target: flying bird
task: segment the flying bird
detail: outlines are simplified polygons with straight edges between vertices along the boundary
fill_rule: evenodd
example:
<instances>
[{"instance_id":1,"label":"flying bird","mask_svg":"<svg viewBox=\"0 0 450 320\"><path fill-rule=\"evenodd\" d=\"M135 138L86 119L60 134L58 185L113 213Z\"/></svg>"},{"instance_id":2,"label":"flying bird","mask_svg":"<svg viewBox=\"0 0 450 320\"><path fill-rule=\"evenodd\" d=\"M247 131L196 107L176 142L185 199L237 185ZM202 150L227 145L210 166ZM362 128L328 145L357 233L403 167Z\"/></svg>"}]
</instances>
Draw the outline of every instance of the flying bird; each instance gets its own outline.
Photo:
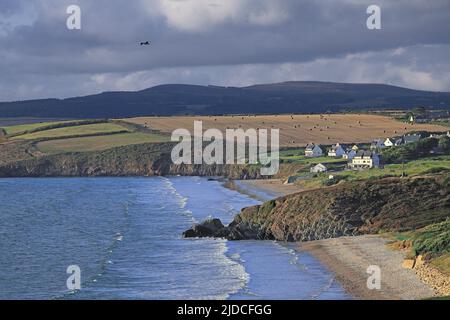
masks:
<instances>
[{"instance_id":1,"label":"flying bird","mask_svg":"<svg viewBox=\"0 0 450 320\"><path fill-rule=\"evenodd\" d=\"M150 41L145 41L147 42L140 42L141 47L143 45L150 45Z\"/></svg>"}]
</instances>

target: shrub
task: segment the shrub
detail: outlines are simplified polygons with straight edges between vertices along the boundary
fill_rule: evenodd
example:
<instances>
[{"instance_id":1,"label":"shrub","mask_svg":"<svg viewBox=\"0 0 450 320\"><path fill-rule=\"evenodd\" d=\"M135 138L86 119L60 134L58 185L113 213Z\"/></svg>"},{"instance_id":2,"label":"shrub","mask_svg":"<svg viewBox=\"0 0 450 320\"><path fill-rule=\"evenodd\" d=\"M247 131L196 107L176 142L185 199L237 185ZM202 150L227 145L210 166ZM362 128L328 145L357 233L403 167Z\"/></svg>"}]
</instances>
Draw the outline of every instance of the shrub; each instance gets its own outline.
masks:
<instances>
[{"instance_id":1,"label":"shrub","mask_svg":"<svg viewBox=\"0 0 450 320\"><path fill-rule=\"evenodd\" d=\"M430 225L424 228L414 235L412 240L413 242L413 248L416 254L420 254L425 252L442 253L446 252L450 252L450 218L440 223Z\"/></svg>"}]
</instances>

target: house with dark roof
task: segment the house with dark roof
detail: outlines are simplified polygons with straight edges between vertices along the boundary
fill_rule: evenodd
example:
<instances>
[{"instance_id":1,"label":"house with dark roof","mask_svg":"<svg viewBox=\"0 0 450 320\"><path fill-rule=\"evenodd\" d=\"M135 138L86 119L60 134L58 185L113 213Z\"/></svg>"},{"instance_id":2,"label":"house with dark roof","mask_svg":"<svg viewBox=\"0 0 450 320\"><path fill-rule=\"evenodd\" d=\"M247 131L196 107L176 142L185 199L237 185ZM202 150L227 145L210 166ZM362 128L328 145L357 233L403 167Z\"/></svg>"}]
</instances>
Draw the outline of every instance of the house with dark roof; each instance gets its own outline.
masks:
<instances>
[{"instance_id":1,"label":"house with dark roof","mask_svg":"<svg viewBox=\"0 0 450 320\"><path fill-rule=\"evenodd\" d=\"M377 150L382 149L386 147L384 144L384 139L375 139L371 144L370 149L373 150Z\"/></svg>"},{"instance_id":2,"label":"house with dark roof","mask_svg":"<svg viewBox=\"0 0 450 320\"><path fill-rule=\"evenodd\" d=\"M421 138L422 137L418 134L409 134L411 135L407 135L403 136L403 143L406 144L416 142L420 140Z\"/></svg>"},{"instance_id":3,"label":"house with dark roof","mask_svg":"<svg viewBox=\"0 0 450 320\"><path fill-rule=\"evenodd\" d=\"M316 145L313 143L306 145L305 154L305 156L308 157L320 157L323 155L323 151L320 147L319 145Z\"/></svg>"},{"instance_id":4,"label":"house with dark roof","mask_svg":"<svg viewBox=\"0 0 450 320\"><path fill-rule=\"evenodd\" d=\"M328 152L328 156L331 157L342 157L345 153L345 151L343 147L338 143L334 145L333 144L330 150Z\"/></svg>"}]
</instances>

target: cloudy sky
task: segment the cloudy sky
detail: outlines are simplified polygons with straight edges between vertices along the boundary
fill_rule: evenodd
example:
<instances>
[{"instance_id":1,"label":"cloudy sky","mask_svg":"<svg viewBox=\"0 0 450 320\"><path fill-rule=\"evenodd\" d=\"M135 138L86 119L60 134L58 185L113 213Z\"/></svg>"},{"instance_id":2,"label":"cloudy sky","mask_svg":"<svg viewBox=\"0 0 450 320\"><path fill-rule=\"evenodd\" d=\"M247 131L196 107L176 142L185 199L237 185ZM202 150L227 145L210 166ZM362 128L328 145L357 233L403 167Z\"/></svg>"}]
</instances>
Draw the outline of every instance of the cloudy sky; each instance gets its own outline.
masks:
<instances>
[{"instance_id":1,"label":"cloudy sky","mask_svg":"<svg viewBox=\"0 0 450 320\"><path fill-rule=\"evenodd\" d=\"M0 0L0 102L36 98L77 96L105 91L126 90L137 90L164 83L210 84L229 86L242 86L260 83L300 80L385 83L427 90L450 91L450 0L196 0ZM382 30L370 30L366 27L367 7L373 3L381 7ZM67 6L77 4L81 9L81 30L67 30ZM152 40L151 46L139 46L139 41Z\"/></svg>"}]
</instances>

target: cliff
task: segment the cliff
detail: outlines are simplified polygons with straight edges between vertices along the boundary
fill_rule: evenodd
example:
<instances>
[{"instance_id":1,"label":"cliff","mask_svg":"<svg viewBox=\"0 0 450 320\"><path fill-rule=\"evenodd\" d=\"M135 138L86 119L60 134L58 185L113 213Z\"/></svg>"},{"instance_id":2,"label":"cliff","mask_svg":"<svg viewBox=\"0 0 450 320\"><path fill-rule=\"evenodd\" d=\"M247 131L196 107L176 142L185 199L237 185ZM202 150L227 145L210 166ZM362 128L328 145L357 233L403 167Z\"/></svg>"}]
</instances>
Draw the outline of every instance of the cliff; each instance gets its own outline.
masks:
<instances>
[{"instance_id":1,"label":"cliff","mask_svg":"<svg viewBox=\"0 0 450 320\"><path fill-rule=\"evenodd\" d=\"M57 154L33 157L29 154L22 152L24 156L18 161L0 161L0 177L43 177L64 176L68 177L75 176L140 176L173 175L218 176L223 176L235 179L260 178L260 172L259 167L246 165L174 165L170 156L173 145L172 143L147 143L114 148L102 151Z\"/></svg>"},{"instance_id":2,"label":"cliff","mask_svg":"<svg viewBox=\"0 0 450 320\"><path fill-rule=\"evenodd\" d=\"M440 176L428 176L409 178L388 178L342 183L336 186L306 191L272 200L259 205L243 209L229 226L217 231L218 236L223 236L231 240L254 239L262 239L286 241L305 241L332 238L348 235L373 234L385 231L403 231L417 229L427 225L445 220L450 214L450 174ZM191 229L185 236L202 236L202 233L193 233Z\"/></svg>"}]
</instances>

